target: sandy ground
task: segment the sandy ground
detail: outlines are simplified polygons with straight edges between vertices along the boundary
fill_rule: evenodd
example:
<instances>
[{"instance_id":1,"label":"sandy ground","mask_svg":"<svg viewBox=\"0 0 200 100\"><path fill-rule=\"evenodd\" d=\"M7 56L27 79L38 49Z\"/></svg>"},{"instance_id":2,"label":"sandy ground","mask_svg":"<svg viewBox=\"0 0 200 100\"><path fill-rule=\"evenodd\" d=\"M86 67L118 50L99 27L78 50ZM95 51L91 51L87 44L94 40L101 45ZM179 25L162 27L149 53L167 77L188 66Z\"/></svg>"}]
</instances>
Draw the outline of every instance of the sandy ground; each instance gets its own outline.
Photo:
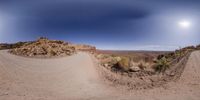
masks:
<instances>
[{"instance_id":1,"label":"sandy ground","mask_svg":"<svg viewBox=\"0 0 200 100\"><path fill-rule=\"evenodd\" d=\"M200 100L200 52L198 51L192 53L187 64L185 69L179 81L169 83L162 87L152 89L144 90L136 90L128 91L124 89L120 88L116 88L106 83L99 75L96 69L92 59L90 55L86 53L79 53L75 55L68 57L57 58L45 59L28 58L17 56L10 54L5 51L0 51L0 100Z\"/></svg>"}]
</instances>

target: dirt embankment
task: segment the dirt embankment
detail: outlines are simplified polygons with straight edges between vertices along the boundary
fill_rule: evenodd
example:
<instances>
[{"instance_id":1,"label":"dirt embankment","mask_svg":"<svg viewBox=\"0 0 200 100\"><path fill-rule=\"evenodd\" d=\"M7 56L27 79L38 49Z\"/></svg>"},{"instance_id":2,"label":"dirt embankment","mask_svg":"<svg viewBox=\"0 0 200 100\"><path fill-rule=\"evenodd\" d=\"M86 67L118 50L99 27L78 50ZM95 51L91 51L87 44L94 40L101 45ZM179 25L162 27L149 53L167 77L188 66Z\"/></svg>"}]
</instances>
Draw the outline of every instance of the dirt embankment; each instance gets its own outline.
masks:
<instances>
[{"instance_id":1,"label":"dirt embankment","mask_svg":"<svg viewBox=\"0 0 200 100\"><path fill-rule=\"evenodd\" d=\"M134 76L133 77L129 77L129 74L125 75L121 75L121 73L114 73L104 67L100 66L98 68L102 77L106 81L113 86L117 87L118 88L125 88L125 90L129 90L131 96L128 96L127 95L128 100L130 100L130 97L138 98L135 100L140 100L141 98L144 100L161 100L159 99L166 100L199 100L200 96L200 72L200 62L199 64L200 58L200 51L195 51L193 52L188 54L179 61L174 62L173 66L167 71L165 75L155 76L148 76L143 75L143 78L141 78L141 75L139 79L136 73L135 76L131 75L130 76ZM180 63L175 63L178 62Z\"/></svg>"},{"instance_id":2,"label":"dirt embankment","mask_svg":"<svg viewBox=\"0 0 200 100\"><path fill-rule=\"evenodd\" d=\"M165 73L157 74L154 72L143 71L133 72L127 72L129 73L124 72L120 72L116 71L114 72L111 70L106 68L101 65L101 62L98 64L99 66L100 73L105 79L110 81L114 85L120 85L126 87L124 88L133 89L149 89L162 86L166 84L171 81L175 81L178 80L183 72L189 57L191 53L188 53L188 54L180 59L177 59L173 61L170 67Z\"/></svg>"}]
</instances>

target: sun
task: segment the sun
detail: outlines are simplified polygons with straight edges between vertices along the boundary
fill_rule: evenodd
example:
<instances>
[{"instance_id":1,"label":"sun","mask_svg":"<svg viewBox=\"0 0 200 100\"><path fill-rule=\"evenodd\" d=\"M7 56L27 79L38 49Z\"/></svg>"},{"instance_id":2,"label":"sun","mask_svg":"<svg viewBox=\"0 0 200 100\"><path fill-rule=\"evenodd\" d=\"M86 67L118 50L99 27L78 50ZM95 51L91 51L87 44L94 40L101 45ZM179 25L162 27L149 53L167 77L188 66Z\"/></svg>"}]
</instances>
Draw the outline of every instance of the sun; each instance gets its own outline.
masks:
<instances>
[{"instance_id":1,"label":"sun","mask_svg":"<svg viewBox=\"0 0 200 100\"><path fill-rule=\"evenodd\" d=\"M189 28L191 25L190 21L184 20L181 21L177 24L182 28Z\"/></svg>"}]
</instances>

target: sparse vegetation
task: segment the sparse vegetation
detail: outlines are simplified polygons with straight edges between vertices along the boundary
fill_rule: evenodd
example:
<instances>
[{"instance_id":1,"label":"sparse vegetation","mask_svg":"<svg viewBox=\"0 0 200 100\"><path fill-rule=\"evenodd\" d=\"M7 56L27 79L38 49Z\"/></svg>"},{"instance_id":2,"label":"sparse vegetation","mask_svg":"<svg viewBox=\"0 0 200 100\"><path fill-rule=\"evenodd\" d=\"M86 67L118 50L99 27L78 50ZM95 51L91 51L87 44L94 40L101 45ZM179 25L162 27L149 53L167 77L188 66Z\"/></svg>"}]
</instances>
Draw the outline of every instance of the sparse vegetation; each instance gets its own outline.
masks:
<instances>
[{"instance_id":1,"label":"sparse vegetation","mask_svg":"<svg viewBox=\"0 0 200 100\"><path fill-rule=\"evenodd\" d=\"M153 58L154 60L156 56L151 55L150 53L148 54L143 53L139 54L141 53L134 54L130 53L126 54L101 54L103 53L96 55L97 59L99 59L101 63L101 65L102 65L107 68L111 69L112 68L117 69L117 71L124 72L137 72L141 70L145 71L148 67L150 69L153 64Z\"/></svg>"},{"instance_id":2,"label":"sparse vegetation","mask_svg":"<svg viewBox=\"0 0 200 100\"><path fill-rule=\"evenodd\" d=\"M122 52L102 54L99 56L101 56L100 59L103 59L108 61L103 61L103 65L111 67L115 66L113 67L120 69L120 71L128 72L131 71L130 68L132 69L136 69L139 68L140 70L147 71L149 68L150 70L150 71L154 69L155 72L163 73L171 66L174 61L178 62L187 54L197 49L200 46L195 47L193 46L189 46L173 52L168 52L158 53L160 52L154 54L148 53L138 53L132 54L128 52L123 54L122 53ZM121 60L116 60L116 57L119 57L120 59Z\"/></svg>"},{"instance_id":3,"label":"sparse vegetation","mask_svg":"<svg viewBox=\"0 0 200 100\"><path fill-rule=\"evenodd\" d=\"M156 72L163 73L170 67L172 62L175 61L176 61L177 64L177 61L181 61L179 60L181 59L187 54L195 50L198 50L197 48L198 48L198 46L196 47L192 46L188 46L188 47L183 48L175 51L175 52L168 53L159 55L156 60L155 63L154 68Z\"/></svg>"},{"instance_id":4,"label":"sparse vegetation","mask_svg":"<svg viewBox=\"0 0 200 100\"><path fill-rule=\"evenodd\" d=\"M137 72L138 70L156 72L161 73L165 73L165 71L171 67L174 63L177 63L184 57L189 53L195 50L196 50L200 49L200 45L196 46L190 46L177 50L173 52L147 52L123 51L125 52L119 51L98 51L101 53L96 57L99 59L100 59L103 66L108 68L112 67L120 69L119 71L126 72ZM137 71L134 70L138 69L137 70Z\"/></svg>"},{"instance_id":5,"label":"sparse vegetation","mask_svg":"<svg viewBox=\"0 0 200 100\"><path fill-rule=\"evenodd\" d=\"M155 68L155 71L160 73L163 72L164 72L169 68L170 64L168 59L165 58L167 57L162 57L162 58L155 61L156 64L154 68Z\"/></svg>"}]
</instances>

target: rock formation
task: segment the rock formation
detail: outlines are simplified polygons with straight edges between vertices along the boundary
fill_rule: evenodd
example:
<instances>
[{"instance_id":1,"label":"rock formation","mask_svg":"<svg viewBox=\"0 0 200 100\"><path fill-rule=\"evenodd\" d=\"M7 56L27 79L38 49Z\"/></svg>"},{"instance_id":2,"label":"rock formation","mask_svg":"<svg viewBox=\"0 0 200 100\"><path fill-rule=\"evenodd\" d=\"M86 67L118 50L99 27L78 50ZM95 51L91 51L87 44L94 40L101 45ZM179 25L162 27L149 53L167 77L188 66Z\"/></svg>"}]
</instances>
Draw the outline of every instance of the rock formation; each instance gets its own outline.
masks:
<instances>
[{"instance_id":1,"label":"rock formation","mask_svg":"<svg viewBox=\"0 0 200 100\"><path fill-rule=\"evenodd\" d=\"M61 56L71 55L74 54L76 52L75 49L75 47L69 45L69 43L62 41L50 40L46 38L42 37L37 40L32 42L30 42L24 43L21 47L12 49L11 51L10 49L10 52L17 55L28 56L32 57L33 56L40 57L44 57Z\"/></svg>"}]
</instances>

